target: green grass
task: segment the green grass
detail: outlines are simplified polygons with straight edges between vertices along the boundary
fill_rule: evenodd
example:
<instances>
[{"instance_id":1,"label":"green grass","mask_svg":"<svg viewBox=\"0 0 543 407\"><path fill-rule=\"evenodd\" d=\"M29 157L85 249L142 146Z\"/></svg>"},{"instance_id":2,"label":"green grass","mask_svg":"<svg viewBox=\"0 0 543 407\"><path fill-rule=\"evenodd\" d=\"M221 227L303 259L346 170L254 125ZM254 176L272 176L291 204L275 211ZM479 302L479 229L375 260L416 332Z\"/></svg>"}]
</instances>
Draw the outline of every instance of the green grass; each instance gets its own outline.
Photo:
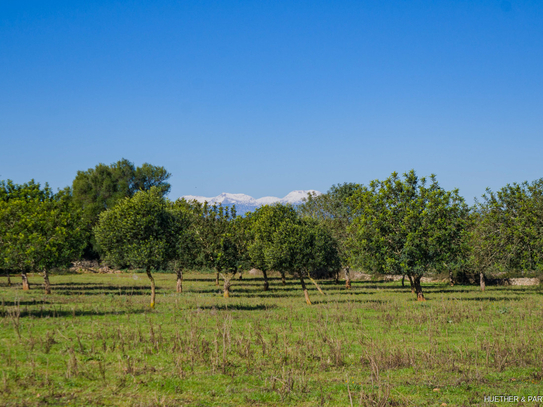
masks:
<instances>
[{"instance_id":1,"label":"green grass","mask_svg":"<svg viewBox=\"0 0 543 407\"><path fill-rule=\"evenodd\" d=\"M484 395L543 396L541 381L543 374L543 295L539 287L490 287L483 293L473 286L424 285L427 302L418 304L408 288L401 288L401 283L355 282L350 292L331 281L319 282L327 295L321 295L311 286L312 307L306 305L297 280L291 280L283 287L279 279L272 279L270 292L261 291L262 281L257 277L234 281L230 299L224 299L211 274L186 273L183 294L175 294L175 276L167 274L155 274L158 290L156 310L149 309L149 284L145 275L126 273L51 276L53 295L42 294L40 276L30 277L32 290L24 293L19 285L7 287L2 277L0 289L0 406L11 406L351 406L403 406L484 405Z\"/></svg>"}]
</instances>

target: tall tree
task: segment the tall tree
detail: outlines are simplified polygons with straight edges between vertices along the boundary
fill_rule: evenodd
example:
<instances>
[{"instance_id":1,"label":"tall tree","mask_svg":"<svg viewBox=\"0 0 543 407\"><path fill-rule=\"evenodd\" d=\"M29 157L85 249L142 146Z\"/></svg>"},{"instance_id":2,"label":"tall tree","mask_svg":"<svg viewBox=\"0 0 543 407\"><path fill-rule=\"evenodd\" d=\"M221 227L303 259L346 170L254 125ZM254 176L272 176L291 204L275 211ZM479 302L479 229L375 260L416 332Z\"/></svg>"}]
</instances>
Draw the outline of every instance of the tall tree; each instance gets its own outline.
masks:
<instances>
[{"instance_id":1,"label":"tall tree","mask_svg":"<svg viewBox=\"0 0 543 407\"><path fill-rule=\"evenodd\" d=\"M376 180L353 195L353 201L359 214L355 218L351 227L354 234L352 240L353 253L359 263L368 270L385 274L393 274L400 273L408 276L413 282L418 301L424 301L420 280L426 274L443 270L449 265L463 260L467 247L466 231L469 209L457 190L447 191L440 187L435 176L431 175L429 185L426 178L418 178L413 170L405 174L403 180L395 172L385 181Z\"/></svg>"},{"instance_id":2,"label":"tall tree","mask_svg":"<svg viewBox=\"0 0 543 407\"><path fill-rule=\"evenodd\" d=\"M163 167L155 166L146 163L136 168L134 164L126 159L123 159L110 165L98 164L95 168L91 168L86 171L78 171L72 185L74 202L77 207L83 210L85 222L89 231L96 225L100 213L115 206L119 201L127 197L132 197L137 191L149 191L151 187L155 187L161 196L165 196L170 190L170 185L167 181L171 175ZM92 239L93 235L89 233L90 239L86 251L86 256L93 257L98 255L99 249Z\"/></svg>"},{"instance_id":3,"label":"tall tree","mask_svg":"<svg viewBox=\"0 0 543 407\"><path fill-rule=\"evenodd\" d=\"M311 194L297 209L301 216L317 220L328 229L337 242L339 255L341 261L341 265L345 275L345 284L347 289L351 288L350 268L352 267L351 260L352 258L348 244L350 235L349 231L349 227L356 213L351 198L355 193L361 189L361 185L354 183L345 183L343 184L333 185L327 193L316 196ZM339 280L336 273L336 281Z\"/></svg>"},{"instance_id":4,"label":"tall tree","mask_svg":"<svg viewBox=\"0 0 543 407\"><path fill-rule=\"evenodd\" d=\"M149 191L140 191L131 198L125 198L114 207L100 214L99 222L94 229L96 240L104 250L106 262L118 267L128 267L144 269L151 283L151 308L155 308L156 289L152 271L166 268L169 262L177 256L178 241L183 224L179 222L171 204L164 198L161 190L152 186Z\"/></svg>"}]
</instances>

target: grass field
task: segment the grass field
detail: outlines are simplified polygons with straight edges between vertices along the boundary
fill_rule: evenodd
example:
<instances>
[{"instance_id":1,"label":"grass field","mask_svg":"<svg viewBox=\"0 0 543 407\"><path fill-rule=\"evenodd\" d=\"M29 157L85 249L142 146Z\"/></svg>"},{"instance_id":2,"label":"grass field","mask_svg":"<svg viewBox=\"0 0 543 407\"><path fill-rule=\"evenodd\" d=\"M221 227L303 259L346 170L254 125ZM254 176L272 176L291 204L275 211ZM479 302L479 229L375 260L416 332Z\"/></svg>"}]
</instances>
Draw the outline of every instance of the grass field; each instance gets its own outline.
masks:
<instances>
[{"instance_id":1,"label":"grass field","mask_svg":"<svg viewBox=\"0 0 543 407\"><path fill-rule=\"evenodd\" d=\"M399 283L355 282L350 292L331 281L321 281L326 297L311 287L312 306L306 306L298 281L292 280L282 287L280 279L271 279L271 291L261 292L262 281L254 276L233 283L230 299L224 299L211 274L186 273L183 294L175 294L175 277L171 274L155 274L158 290L156 310L149 309L149 284L145 275L128 273L51 276L53 295L43 296L40 277L29 277L33 290L23 293L20 284L7 288L4 277L0 281L0 406L302 406L425 406L518 405L514 403L484 403L484 396L505 395L525 397L525 406L543 404L527 400L531 396L543 395L543 296L539 287L490 287L483 293L473 286L424 285L427 302L418 304L408 288Z\"/></svg>"}]
</instances>

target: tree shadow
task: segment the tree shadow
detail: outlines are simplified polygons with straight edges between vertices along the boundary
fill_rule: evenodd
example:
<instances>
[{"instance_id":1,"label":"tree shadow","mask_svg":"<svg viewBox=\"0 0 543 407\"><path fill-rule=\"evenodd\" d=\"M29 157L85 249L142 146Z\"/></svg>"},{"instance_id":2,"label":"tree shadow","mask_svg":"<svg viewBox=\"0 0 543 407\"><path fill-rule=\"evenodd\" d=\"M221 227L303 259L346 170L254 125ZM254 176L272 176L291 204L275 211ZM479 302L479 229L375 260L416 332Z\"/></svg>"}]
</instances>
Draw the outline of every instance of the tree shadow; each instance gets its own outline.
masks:
<instances>
[{"instance_id":1,"label":"tree shadow","mask_svg":"<svg viewBox=\"0 0 543 407\"><path fill-rule=\"evenodd\" d=\"M234 310L239 311L255 311L275 309L279 306L272 304L270 305L264 304L246 305L242 304L222 305L216 304L218 305L200 306L195 311L202 310L207 310L211 311L215 310L220 311L230 311Z\"/></svg>"},{"instance_id":2,"label":"tree shadow","mask_svg":"<svg viewBox=\"0 0 543 407\"><path fill-rule=\"evenodd\" d=\"M142 314L150 311L143 309L115 310L107 311L81 310L73 309L75 310L58 309L36 310L24 309L20 309L20 318L25 318L29 317L38 318L62 318L69 317L92 316L122 315L131 314L129 315L138 314ZM9 313L4 311L4 317Z\"/></svg>"},{"instance_id":3,"label":"tree shadow","mask_svg":"<svg viewBox=\"0 0 543 407\"><path fill-rule=\"evenodd\" d=\"M328 300L330 301L323 300L319 300L311 301L313 305L322 304L330 304L339 303L337 304L346 303L357 303L362 304L366 303L371 304L387 304L391 301L386 300L374 299L355 299L351 300L345 299L337 300L333 299L335 300Z\"/></svg>"},{"instance_id":4,"label":"tree shadow","mask_svg":"<svg viewBox=\"0 0 543 407\"><path fill-rule=\"evenodd\" d=\"M490 296L492 297L479 297L459 298L450 298L455 300L464 301L486 301L490 302L505 301L519 301L522 299L517 297L518 298L512 297L514 298L508 297L496 297Z\"/></svg>"},{"instance_id":5,"label":"tree shadow","mask_svg":"<svg viewBox=\"0 0 543 407\"><path fill-rule=\"evenodd\" d=\"M15 301L5 300L3 302L4 306L18 306L16 305L23 306L31 306L48 305L52 304L51 302L44 300L32 300L28 299L28 300L19 301L19 300Z\"/></svg>"},{"instance_id":6,"label":"tree shadow","mask_svg":"<svg viewBox=\"0 0 543 407\"><path fill-rule=\"evenodd\" d=\"M132 296L149 295L150 291L150 286L146 285L109 285L93 283L60 283L51 285L52 293L58 295L72 296L85 295L119 295ZM157 293L165 292L165 289L157 286L156 289Z\"/></svg>"}]
</instances>

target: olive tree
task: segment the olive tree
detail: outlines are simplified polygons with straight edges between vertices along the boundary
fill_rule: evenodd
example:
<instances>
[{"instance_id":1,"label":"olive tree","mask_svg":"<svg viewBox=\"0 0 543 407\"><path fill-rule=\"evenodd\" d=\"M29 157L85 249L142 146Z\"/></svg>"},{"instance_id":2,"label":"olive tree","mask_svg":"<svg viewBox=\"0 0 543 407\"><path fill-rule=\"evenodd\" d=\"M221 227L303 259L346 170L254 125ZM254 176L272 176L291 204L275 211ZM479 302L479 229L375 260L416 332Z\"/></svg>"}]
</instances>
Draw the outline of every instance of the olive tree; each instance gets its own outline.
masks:
<instances>
[{"instance_id":1,"label":"olive tree","mask_svg":"<svg viewBox=\"0 0 543 407\"><path fill-rule=\"evenodd\" d=\"M119 267L139 268L145 270L151 284L151 308L154 308L156 295L154 278L151 271L167 267L169 261L175 259L179 236L182 227L171 204L163 197L160 189L153 187L148 191L137 192L133 197L121 200L116 206L101 213L97 224L93 230L97 241L104 252L106 262Z\"/></svg>"},{"instance_id":2,"label":"olive tree","mask_svg":"<svg viewBox=\"0 0 543 407\"><path fill-rule=\"evenodd\" d=\"M353 233L351 244L356 261L369 271L387 274L395 274L400 273L409 277L419 301L425 301L420 282L422 277L427 274L447 269L452 264L463 261L466 252L467 238L468 208L458 190L448 191L439 186L436 176L432 175L429 184L426 178L418 178L412 169L401 179L396 172L384 181L375 180L367 187L363 187L353 195L353 202L358 212L350 228Z\"/></svg>"}]
</instances>

